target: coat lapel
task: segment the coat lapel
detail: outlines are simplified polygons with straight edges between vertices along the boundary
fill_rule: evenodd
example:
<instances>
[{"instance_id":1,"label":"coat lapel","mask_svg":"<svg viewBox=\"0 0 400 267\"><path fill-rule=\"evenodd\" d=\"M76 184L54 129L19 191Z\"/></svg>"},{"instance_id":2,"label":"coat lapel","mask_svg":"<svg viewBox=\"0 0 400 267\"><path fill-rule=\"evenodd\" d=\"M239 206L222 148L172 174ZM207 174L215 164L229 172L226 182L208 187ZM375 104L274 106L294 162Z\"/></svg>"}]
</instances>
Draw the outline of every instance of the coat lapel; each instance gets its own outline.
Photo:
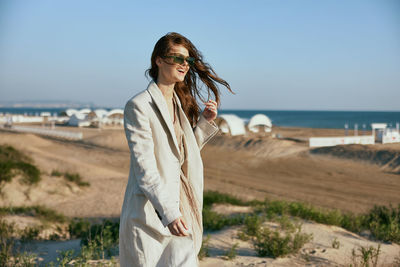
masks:
<instances>
[{"instance_id":1,"label":"coat lapel","mask_svg":"<svg viewBox=\"0 0 400 267\"><path fill-rule=\"evenodd\" d=\"M177 140L170 114L169 113L168 107L164 97L162 94L161 90L158 88L157 84L153 81L151 81L147 89L150 94L152 97L163 118L172 137L177 157L179 158L179 153Z\"/></svg>"}]
</instances>

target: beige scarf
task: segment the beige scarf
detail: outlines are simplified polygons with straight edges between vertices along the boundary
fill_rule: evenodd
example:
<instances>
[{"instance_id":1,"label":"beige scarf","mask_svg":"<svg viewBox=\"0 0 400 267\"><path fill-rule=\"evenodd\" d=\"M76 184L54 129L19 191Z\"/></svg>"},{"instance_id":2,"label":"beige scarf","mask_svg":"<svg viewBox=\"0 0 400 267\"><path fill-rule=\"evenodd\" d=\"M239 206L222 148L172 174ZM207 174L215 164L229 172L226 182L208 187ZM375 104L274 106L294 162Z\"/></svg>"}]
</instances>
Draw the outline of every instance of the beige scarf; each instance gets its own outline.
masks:
<instances>
[{"instance_id":1,"label":"beige scarf","mask_svg":"<svg viewBox=\"0 0 400 267\"><path fill-rule=\"evenodd\" d=\"M181 165L180 182L180 210L187 224L188 228L192 230L192 236L194 243L195 251L199 251L202 243L202 234L203 230L202 225L202 216L200 208L200 203L196 196L194 191L193 186L190 180L190 173L188 173L188 162L186 158L187 153L187 144L185 136L181 126L181 120L180 116L176 116L176 112L174 112L175 116L174 126L175 132L177 136L178 143L180 150L180 161ZM174 105L176 111L178 108L174 98Z\"/></svg>"}]
</instances>

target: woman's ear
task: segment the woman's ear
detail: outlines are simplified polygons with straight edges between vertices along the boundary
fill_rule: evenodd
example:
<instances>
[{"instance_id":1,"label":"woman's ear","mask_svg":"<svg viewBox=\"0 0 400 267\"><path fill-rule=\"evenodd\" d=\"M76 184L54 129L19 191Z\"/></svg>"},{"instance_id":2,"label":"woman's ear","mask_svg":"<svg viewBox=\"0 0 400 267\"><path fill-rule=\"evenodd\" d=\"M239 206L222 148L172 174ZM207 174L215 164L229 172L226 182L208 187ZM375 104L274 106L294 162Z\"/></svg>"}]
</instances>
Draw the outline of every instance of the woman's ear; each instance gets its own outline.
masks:
<instances>
[{"instance_id":1,"label":"woman's ear","mask_svg":"<svg viewBox=\"0 0 400 267\"><path fill-rule=\"evenodd\" d=\"M162 61L161 57L157 56L156 59L156 64L159 68L162 63Z\"/></svg>"}]
</instances>

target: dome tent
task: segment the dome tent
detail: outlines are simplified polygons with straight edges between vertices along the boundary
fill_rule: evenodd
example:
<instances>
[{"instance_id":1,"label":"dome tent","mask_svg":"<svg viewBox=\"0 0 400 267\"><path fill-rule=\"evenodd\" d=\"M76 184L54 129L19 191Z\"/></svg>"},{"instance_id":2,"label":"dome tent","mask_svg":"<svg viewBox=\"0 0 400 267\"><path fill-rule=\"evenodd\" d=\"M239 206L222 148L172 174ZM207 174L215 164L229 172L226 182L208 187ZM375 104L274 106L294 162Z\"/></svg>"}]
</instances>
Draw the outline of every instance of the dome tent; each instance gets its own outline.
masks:
<instances>
[{"instance_id":1,"label":"dome tent","mask_svg":"<svg viewBox=\"0 0 400 267\"><path fill-rule=\"evenodd\" d=\"M255 114L250 120L247 126L248 126L249 131L254 132L258 132L263 128L265 132L271 132L272 127L272 123L271 121L266 115L262 114Z\"/></svg>"},{"instance_id":2,"label":"dome tent","mask_svg":"<svg viewBox=\"0 0 400 267\"><path fill-rule=\"evenodd\" d=\"M246 132L243 120L237 116L233 114L223 114L219 116L222 119L219 125L218 125L220 129L223 133L229 133L233 136L238 135L244 135Z\"/></svg>"}]
</instances>

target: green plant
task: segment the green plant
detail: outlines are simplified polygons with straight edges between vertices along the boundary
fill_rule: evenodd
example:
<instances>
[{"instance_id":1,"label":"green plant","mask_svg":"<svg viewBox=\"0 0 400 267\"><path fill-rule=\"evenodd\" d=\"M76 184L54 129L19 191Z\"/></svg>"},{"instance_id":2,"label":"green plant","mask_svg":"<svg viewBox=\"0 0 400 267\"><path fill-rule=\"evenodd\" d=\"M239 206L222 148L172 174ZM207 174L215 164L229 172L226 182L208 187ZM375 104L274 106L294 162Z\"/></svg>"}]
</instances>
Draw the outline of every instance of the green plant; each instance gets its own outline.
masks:
<instances>
[{"instance_id":1,"label":"green plant","mask_svg":"<svg viewBox=\"0 0 400 267\"><path fill-rule=\"evenodd\" d=\"M18 233L18 229L16 229L14 223L8 223L0 219L0 266L8 267L12 267L16 266L21 267L25 267L37 266L36 260L37 256L36 254L28 253L27 252L19 253L19 246L17 246L16 237Z\"/></svg>"},{"instance_id":2,"label":"green plant","mask_svg":"<svg viewBox=\"0 0 400 267\"><path fill-rule=\"evenodd\" d=\"M228 251L225 256L227 257L227 259L231 260L235 258L237 254L236 250L239 244L237 243L235 243Z\"/></svg>"},{"instance_id":3,"label":"green plant","mask_svg":"<svg viewBox=\"0 0 400 267\"><path fill-rule=\"evenodd\" d=\"M69 250L65 251L58 251L56 252L60 255L57 258L57 262L59 266L63 267L67 266L68 263L72 261L74 256L75 252L74 250Z\"/></svg>"},{"instance_id":4,"label":"green plant","mask_svg":"<svg viewBox=\"0 0 400 267\"><path fill-rule=\"evenodd\" d=\"M0 207L0 214L4 214L21 215L30 216L38 218L44 222L46 221L63 223L67 221L67 219L64 215L59 213L52 209L43 206L37 205L33 206L28 206L6 207Z\"/></svg>"},{"instance_id":5,"label":"green plant","mask_svg":"<svg viewBox=\"0 0 400 267\"><path fill-rule=\"evenodd\" d=\"M371 232L377 239L385 241L400 243L400 204L397 209L393 208L392 206L388 207L380 206L376 206L371 210L367 216L366 221L368 225Z\"/></svg>"},{"instance_id":6,"label":"green plant","mask_svg":"<svg viewBox=\"0 0 400 267\"><path fill-rule=\"evenodd\" d=\"M206 230L219 230L226 226L239 225L243 223L245 215L243 214L236 214L232 216L227 216L219 214L213 211L209 208L205 208L204 210L203 208L203 228Z\"/></svg>"},{"instance_id":7,"label":"green plant","mask_svg":"<svg viewBox=\"0 0 400 267\"><path fill-rule=\"evenodd\" d=\"M61 172L57 170L53 170L51 173L51 177L52 176L60 177L64 174L62 173Z\"/></svg>"},{"instance_id":8,"label":"green plant","mask_svg":"<svg viewBox=\"0 0 400 267\"><path fill-rule=\"evenodd\" d=\"M205 191L203 197L203 205L206 209L206 207L210 207L214 203L227 203L235 205L243 206L248 205L248 202L242 200L232 196L228 194L224 194L216 191Z\"/></svg>"},{"instance_id":9,"label":"green plant","mask_svg":"<svg viewBox=\"0 0 400 267\"><path fill-rule=\"evenodd\" d=\"M377 248L375 248L371 246L367 247L363 247L363 246L358 247L359 255L353 247L352 252L352 259L354 266L355 267L359 266L366 267L372 266L374 267L378 266L378 264L379 256L381 252L380 247L380 243Z\"/></svg>"},{"instance_id":10,"label":"green plant","mask_svg":"<svg viewBox=\"0 0 400 267\"><path fill-rule=\"evenodd\" d=\"M90 184L89 182L83 181L81 175L77 173L72 173L66 172L65 174L64 172L64 177L67 181L72 182L78 185L79 186L83 187L84 186L89 186Z\"/></svg>"},{"instance_id":11,"label":"green plant","mask_svg":"<svg viewBox=\"0 0 400 267\"><path fill-rule=\"evenodd\" d=\"M333 241L332 242L332 248L337 249L341 248L340 247L340 241L338 241L336 237L335 237Z\"/></svg>"},{"instance_id":12,"label":"green plant","mask_svg":"<svg viewBox=\"0 0 400 267\"><path fill-rule=\"evenodd\" d=\"M76 238L80 238L84 237L89 230L91 225L89 221L82 219L76 219L74 220L73 220L69 223L68 230L70 234L70 236Z\"/></svg>"},{"instance_id":13,"label":"green plant","mask_svg":"<svg viewBox=\"0 0 400 267\"><path fill-rule=\"evenodd\" d=\"M18 253L14 256L12 261L8 264L11 264L8 266L24 267L33 267L38 266L37 262L36 264L37 254L25 252L22 253Z\"/></svg>"},{"instance_id":14,"label":"green plant","mask_svg":"<svg viewBox=\"0 0 400 267\"><path fill-rule=\"evenodd\" d=\"M259 256L269 256L275 258L298 252L303 245L312 239L312 235L301 233L301 224L296 226L286 227L286 229L272 230L267 227L262 227L257 233L253 240L253 245L256 251Z\"/></svg>"},{"instance_id":15,"label":"green plant","mask_svg":"<svg viewBox=\"0 0 400 267\"><path fill-rule=\"evenodd\" d=\"M275 220L278 216L288 215L329 225L337 225L355 233L360 233L366 230L370 231L373 236L379 240L393 242L400 244L400 204L397 208L381 206L374 206L367 214L356 215L348 213L343 213L338 210L331 210L313 207L312 205L299 202L276 201L278 200L271 201L267 199L260 201L255 200L247 202L228 195L219 193L214 191L209 191L204 193L204 208L203 213L205 229L214 230L220 229L225 225L232 225L241 221L239 216L234 220L229 219L229 217L218 214L211 211L211 207L213 203L228 203L238 205L251 205L256 213L263 213L267 218ZM241 239L247 239L243 232L238 234Z\"/></svg>"},{"instance_id":16,"label":"green plant","mask_svg":"<svg viewBox=\"0 0 400 267\"><path fill-rule=\"evenodd\" d=\"M27 227L20 231L20 236L21 242L25 242L33 240L37 240L39 236L40 230L41 232L41 227L37 227L37 226L35 227Z\"/></svg>"},{"instance_id":17,"label":"green plant","mask_svg":"<svg viewBox=\"0 0 400 267\"><path fill-rule=\"evenodd\" d=\"M8 266L6 265L10 262L12 255L13 257L13 249L15 241L14 235L16 232L15 225L12 223L10 224L3 220L0 220L0 266Z\"/></svg>"},{"instance_id":18,"label":"green plant","mask_svg":"<svg viewBox=\"0 0 400 267\"><path fill-rule=\"evenodd\" d=\"M32 164L32 159L22 153L11 146L7 145L0 145L0 190L4 183L11 181L14 176L21 175L22 177L22 182L30 185L38 183L40 180L40 171L36 166Z\"/></svg>"},{"instance_id":19,"label":"green plant","mask_svg":"<svg viewBox=\"0 0 400 267\"><path fill-rule=\"evenodd\" d=\"M208 245L209 245L210 234L207 234L207 237L204 239L203 239L199 254L198 255L198 256L200 260L204 258L205 257L209 257L209 249Z\"/></svg>"},{"instance_id":20,"label":"green plant","mask_svg":"<svg viewBox=\"0 0 400 267\"><path fill-rule=\"evenodd\" d=\"M337 225L355 233L359 233L365 230L369 230L376 239L391 242L400 243L400 206L396 209L392 207L376 206L366 214L357 215L344 213L337 210L327 210L319 208L316 208L308 204L294 202L290 203L283 201L273 201L265 200L264 204L258 204L255 207L255 211L265 213L268 218L272 218L277 215L283 215L285 214L329 225Z\"/></svg>"},{"instance_id":21,"label":"green plant","mask_svg":"<svg viewBox=\"0 0 400 267\"><path fill-rule=\"evenodd\" d=\"M261 217L256 215L249 215L245 217L244 224L243 233L249 236L256 236L259 232L262 221Z\"/></svg>"},{"instance_id":22,"label":"green plant","mask_svg":"<svg viewBox=\"0 0 400 267\"><path fill-rule=\"evenodd\" d=\"M91 225L89 231L82 233L82 237L81 244L85 253L88 254L92 253L92 257L96 256L97 257L104 259L107 254L108 258L116 252L119 241L119 222L114 223L114 222L107 220L100 224Z\"/></svg>"}]
</instances>

